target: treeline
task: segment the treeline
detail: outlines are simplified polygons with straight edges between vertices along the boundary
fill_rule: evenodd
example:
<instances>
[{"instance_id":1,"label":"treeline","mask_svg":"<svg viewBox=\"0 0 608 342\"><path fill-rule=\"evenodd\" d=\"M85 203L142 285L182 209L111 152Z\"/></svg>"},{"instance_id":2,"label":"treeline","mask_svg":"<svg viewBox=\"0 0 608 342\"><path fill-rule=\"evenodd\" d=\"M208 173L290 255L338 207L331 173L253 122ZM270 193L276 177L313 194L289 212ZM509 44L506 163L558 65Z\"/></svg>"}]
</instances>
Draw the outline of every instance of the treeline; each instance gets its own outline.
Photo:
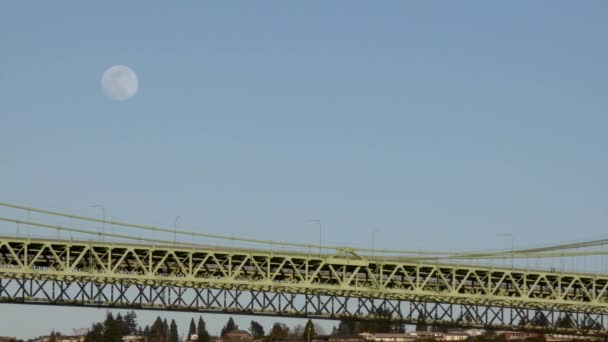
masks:
<instances>
[{"instance_id":1,"label":"treeline","mask_svg":"<svg viewBox=\"0 0 608 342\"><path fill-rule=\"evenodd\" d=\"M256 321L252 320L247 330L253 339L259 341L280 341L288 339L300 339L304 341L311 341L313 337L320 333L321 335L323 333L322 328L314 324L312 320L308 320L305 326L297 325L295 327L291 328L281 322L274 323L267 335L262 325ZM223 340L230 342L230 337L225 335L240 328L236 324L231 316L223 327L220 335Z\"/></svg>"},{"instance_id":2,"label":"treeline","mask_svg":"<svg viewBox=\"0 0 608 342\"><path fill-rule=\"evenodd\" d=\"M116 317L109 311L106 318L103 322L94 323L85 337L85 342L122 342L123 337L135 335L148 337L150 340L162 342L179 342L180 340L177 325L173 318L169 323L166 318L157 317L152 326L146 326L142 329L138 324L135 312L130 312L124 316L119 313ZM206 329L204 320L200 317L198 321L198 327L194 322L193 318L191 322L188 337L190 339L195 333L198 337L197 342L210 342L210 336Z\"/></svg>"},{"instance_id":3,"label":"treeline","mask_svg":"<svg viewBox=\"0 0 608 342\"><path fill-rule=\"evenodd\" d=\"M391 312L387 309L381 307L376 310L375 315L376 319L363 321L352 319L354 318L345 318L341 319L339 325L332 330L332 335L350 336L357 335L364 332L371 333L405 333L405 325L392 321ZM417 327L417 330L426 330L426 325L421 321Z\"/></svg>"}]
</instances>

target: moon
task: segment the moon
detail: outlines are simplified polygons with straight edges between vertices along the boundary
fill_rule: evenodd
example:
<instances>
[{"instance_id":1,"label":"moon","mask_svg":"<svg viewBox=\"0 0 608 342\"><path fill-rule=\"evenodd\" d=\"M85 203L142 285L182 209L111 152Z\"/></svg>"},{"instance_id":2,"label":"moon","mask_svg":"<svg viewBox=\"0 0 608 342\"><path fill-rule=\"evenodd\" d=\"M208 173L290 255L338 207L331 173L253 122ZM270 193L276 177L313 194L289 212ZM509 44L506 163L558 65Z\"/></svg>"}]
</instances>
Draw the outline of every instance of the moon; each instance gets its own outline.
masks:
<instances>
[{"instance_id":1,"label":"moon","mask_svg":"<svg viewBox=\"0 0 608 342\"><path fill-rule=\"evenodd\" d=\"M138 91L139 83L137 76L133 70L127 66L121 65L116 65L107 69L104 73L101 80L101 86L106 96L111 99L117 101L124 101L129 99L135 95Z\"/></svg>"}]
</instances>

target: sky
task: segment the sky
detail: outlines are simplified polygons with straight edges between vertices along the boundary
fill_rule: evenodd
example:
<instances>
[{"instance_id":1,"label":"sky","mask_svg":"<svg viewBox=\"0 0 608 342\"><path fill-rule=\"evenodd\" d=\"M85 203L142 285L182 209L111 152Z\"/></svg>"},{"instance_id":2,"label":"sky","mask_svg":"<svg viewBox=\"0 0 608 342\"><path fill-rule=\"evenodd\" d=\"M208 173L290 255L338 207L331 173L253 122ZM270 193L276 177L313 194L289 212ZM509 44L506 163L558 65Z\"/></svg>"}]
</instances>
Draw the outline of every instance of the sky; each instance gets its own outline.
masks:
<instances>
[{"instance_id":1,"label":"sky","mask_svg":"<svg viewBox=\"0 0 608 342\"><path fill-rule=\"evenodd\" d=\"M604 229L608 216L607 147L608 3L601 1L467 1L451 2L429 1L314 1L298 2L268 1L200 2L194 3L105 1L100 3L7 1L0 4L0 200L98 217L102 203L109 218L171 227L178 215L180 228L210 233L310 243L318 243L319 233L312 219L322 221L322 243L370 247L373 239L376 247L400 249L462 250L510 248L512 235L515 248L608 237ZM1 305L0 335L35 336L57 329L67 333L103 318L105 310ZM102 74L113 65L128 65L139 77L139 92L127 101L111 101L101 89ZM228 317L205 315L212 332L218 332ZM184 330L192 315L168 313ZM0 234L15 234L14 226L0 224ZM153 313L140 313L141 323L152 323ZM240 316L236 322L244 328L251 318ZM23 323L35 318L35 327ZM273 320L262 320L268 329Z\"/></svg>"}]
</instances>

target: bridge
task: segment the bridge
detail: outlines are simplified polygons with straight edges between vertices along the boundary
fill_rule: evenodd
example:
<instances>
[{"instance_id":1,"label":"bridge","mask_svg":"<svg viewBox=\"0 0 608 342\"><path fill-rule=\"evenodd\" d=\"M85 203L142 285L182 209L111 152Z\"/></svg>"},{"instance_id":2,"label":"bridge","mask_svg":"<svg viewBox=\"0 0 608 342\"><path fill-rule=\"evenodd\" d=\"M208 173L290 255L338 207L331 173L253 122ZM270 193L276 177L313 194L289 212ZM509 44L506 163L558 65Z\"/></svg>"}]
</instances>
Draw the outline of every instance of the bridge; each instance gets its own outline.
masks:
<instances>
[{"instance_id":1,"label":"bridge","mask_svg":"<svg viewBox=\"0 0 608 342\"><path fill-rule=\"evenodd\" d=\"M0 202L0 207L20 213L12 217L0 216L3 225L17 227L14 235L0 237L0 302L7 303L224 313L325 319L388 320L396 323L454 327L517 330L605 335L608 324L608 275L590 271L586 273L542 268L532 269L513 266L492 266L493 261L605 256L606 250L592 248L605 245L608 241L602 240L530 249L492 252L435 252L376 250L242 239L79 216ZM99 228L85 229L74 221L99 224L144 232L145 237L130 234L99 232ZM26 236L18 230L28 227L59 233L55 238ZM197 238L215 239L259 247L240 247L196 242ZM69 225L50 223L48 216L71 220ZM77 239L61 237L60 232L78 235ZM32 220L32 213L46 220ZM175 239L158 238L162 233Z\"/></svg>"}]
</instances>

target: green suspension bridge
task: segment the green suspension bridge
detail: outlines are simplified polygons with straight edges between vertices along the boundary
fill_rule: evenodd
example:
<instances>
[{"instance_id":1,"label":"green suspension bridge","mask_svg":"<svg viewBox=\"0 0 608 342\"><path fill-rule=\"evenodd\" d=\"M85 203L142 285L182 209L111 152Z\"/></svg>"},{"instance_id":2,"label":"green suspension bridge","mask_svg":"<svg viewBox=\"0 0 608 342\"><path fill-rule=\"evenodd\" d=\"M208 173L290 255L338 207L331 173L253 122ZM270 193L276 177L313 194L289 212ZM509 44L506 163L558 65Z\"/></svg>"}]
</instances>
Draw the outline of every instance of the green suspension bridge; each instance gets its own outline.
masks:
<instances>
[{"instance_id":1,"label":"green suspension bridge","mask_svg":"<svg viewBox=\"0 0 608 342\"><path fill-rule=\"evenodd\" d=\"M354 248L236 238L87 217L0 202L0 220L3 227L16 227L16 234L0 237L0 303L6 303L184 311L316 318L323 319L389 320L397 323L457 327L522 330L604 335L608 326L608 273L602 269L581 270L580 264L564 265L564 259L603 262L608 254L608 239L509 251L467 252L413 251ZM48 231L44 238L20 233L26 228L37 232ZM560 262L559 268L547 268L547 261ZM521 267L531 259L537 263L537 267ZM107 232L108 227L121 228L123 233ZM62 238L62 233L79 238ZM201 239L218 243L199 243ZM49 238L55 230L58 236Z\"/></svg>"}]
</instances>

